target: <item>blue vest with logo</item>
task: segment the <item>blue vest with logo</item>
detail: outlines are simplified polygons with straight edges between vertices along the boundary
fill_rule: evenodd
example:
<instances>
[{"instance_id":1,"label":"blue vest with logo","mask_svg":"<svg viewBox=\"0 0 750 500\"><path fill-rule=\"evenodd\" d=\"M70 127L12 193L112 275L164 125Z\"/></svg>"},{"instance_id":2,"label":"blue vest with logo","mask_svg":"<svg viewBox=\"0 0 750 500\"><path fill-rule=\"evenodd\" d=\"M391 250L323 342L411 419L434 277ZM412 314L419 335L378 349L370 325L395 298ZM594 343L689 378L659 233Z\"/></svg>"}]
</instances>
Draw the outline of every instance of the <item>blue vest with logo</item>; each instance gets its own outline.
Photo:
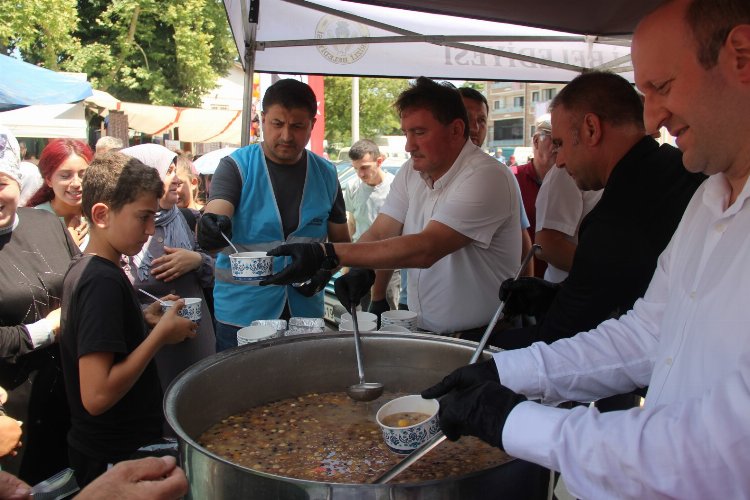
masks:
<instances>
[{"instance_id":1,"label":"blue vest with logo","mask_svg":"<svg viewBox=\"0 0 750 500\"><path fill-rule=\"evenodd\" d=\"M243 181L241 197L232 219L232 241L239 251L267 251L284 243L322 242L326 240L328 231L328 219L337 195L338 183L335 167L325 159L307 151L307 171L299 214L299 225L285 241L280 213L276 202L262 147L259 143L236 150L231 155L240 170ZM216 319L222 323L243 327L258 319L278 319L287 300L293 317L323 317L323 291L309 298L302 295L289 286L258 286L232 279L228 255L234 251L229 246L217 257L215 271L215 286L214 291ZM276 257L273 264L274 272L278 272L292 261L286 257Z\"/></svg>"}]
</instances>

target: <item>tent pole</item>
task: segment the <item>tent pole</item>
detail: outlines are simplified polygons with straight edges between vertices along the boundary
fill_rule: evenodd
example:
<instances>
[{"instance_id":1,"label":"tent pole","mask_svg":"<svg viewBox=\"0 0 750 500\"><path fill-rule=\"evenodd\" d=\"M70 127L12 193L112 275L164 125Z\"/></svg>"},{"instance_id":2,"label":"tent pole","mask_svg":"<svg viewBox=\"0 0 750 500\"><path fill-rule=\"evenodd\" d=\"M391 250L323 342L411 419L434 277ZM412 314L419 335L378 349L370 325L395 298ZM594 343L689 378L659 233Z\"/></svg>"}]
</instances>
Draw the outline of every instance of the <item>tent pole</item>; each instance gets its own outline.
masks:
<instances>
[{"instance_id":1,"label":"tent pole","mask_svg":"<svg viewBox=\"0 0 750 500\"><path fill-rule=\"evenodd\" d=\"M247 146L250 142L250 135L252 120L252 97L254 72L256 35L258 20L259 0L251 0L247 1L243 0L241 3L242 7L242 13L245 36L244 86L243 103L241 138L241 146Z\"/></svg>"}]
</instances>

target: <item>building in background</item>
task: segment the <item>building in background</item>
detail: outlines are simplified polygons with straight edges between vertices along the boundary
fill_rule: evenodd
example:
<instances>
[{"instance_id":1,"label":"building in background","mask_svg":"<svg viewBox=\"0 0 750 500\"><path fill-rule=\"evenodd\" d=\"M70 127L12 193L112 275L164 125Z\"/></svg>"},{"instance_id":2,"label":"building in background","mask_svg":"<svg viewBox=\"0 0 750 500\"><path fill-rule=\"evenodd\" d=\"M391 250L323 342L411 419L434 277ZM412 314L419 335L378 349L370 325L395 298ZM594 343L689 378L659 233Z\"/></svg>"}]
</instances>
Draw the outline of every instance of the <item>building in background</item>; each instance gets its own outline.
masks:
<instances>
[{"instance_id":1,"label":"building in background","mask_svg":"<svg viewBox=\"0 0 750 500\"><path fill-rule=\"evenodd\" d=\"M485 82L485 94L489 104L488 132L486 142L484 146L487 151L494 152L500 147L506 159L513 155L516 147L528 148L519 151L529 151L534 130L534 124L537 117L547 112L547 107L552 99L566 84L542 83L503 82ZM519 164L523 162L524 158L516 158Z\"/></svg>"}]
</instances>

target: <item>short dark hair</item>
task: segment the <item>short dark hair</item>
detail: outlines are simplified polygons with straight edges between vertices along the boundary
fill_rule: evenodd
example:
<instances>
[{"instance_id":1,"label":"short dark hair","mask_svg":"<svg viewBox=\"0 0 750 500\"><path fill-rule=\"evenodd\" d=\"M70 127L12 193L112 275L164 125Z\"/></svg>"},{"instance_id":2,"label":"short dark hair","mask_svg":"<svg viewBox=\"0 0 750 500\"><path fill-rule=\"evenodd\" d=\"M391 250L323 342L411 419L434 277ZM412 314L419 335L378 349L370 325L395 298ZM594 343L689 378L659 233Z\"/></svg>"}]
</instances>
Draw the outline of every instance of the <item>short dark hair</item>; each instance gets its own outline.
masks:
<instances>
[{"instance_id":1,"label":"short dark hair","mask_svg":"<svg viewBox=\"0 0 750 500\"><path fill-rule=\"evenodd\" d=\"M446 126L458 118L464 122L464 137L468 138L469 134L468 115L461 96L455 87L448 82L438 83L426 77L419 77L411 86L400 94L394 106L399 116L406 110L412 108L420 108L429 110L437 121Z\"/></svg>"},{"instance_id":2,"label":"short dark hair","mask_svg":"<svg viewBox=\"0 0 750 500\"><path fill-rule=\"evenodd\" d=\"M700 63L705 69L710 69L717 64L719 52L732 29L736 26L742 24L750 24L750 2L746 0L693 0L687 8L685 20L697 45L697 56Z\"/></svg>"},{"instance_id":3,"label":"short dark hair","mask_svg":"<svg viewBox=\"0 0 750 500\"><path fill-rule=\"evenodd\" d=\"M157 170L146 165L135 158L130 157L118 152L111 151L95 157L85 172L82 182L82 212L90 221L92 206L98 203L104 203L114 212L121 210L125 205L133 202L140 196L144 194L152 194L158 199L164 195L164 184Z\"/></svg>"},{"instance_id":4,"label":"short dark hair","mask_svg":"<svg viewBox=\"0 0 750 500\"><path fill-rule=\"evenodd\" d=\"M307 110L311 118L315 118L317 111L317 99L312 89L306 84L294 79L282 79L271 85L265 92L262 102L262 106L264 112L272 106L277 104L289 110L299 108Z\"/></svg>"},{"instance_id":5,"label":"short dark hair","mask_svg":"<svg viewBox=\"0 0 750 500\"><path fill-rule=\"evenodd\" d=\"M458 90L462 97L468 99L483 103L487 111L489 111L489 107L487 99L482 93L475 89L471 87L459 87Z\"/></svg>"},{"instance_id":6,"label":"short dark hair","mask_svg":"<svg viewBox=\"0 0 750 500\"><path fill-rule=\"evenodd\" d=\"M577 116L577 120L582 119L584 114L591 113L596 115L602 120L616 125L629 124L635 125L640 129L645 130L643 119L643 103L639 95L631 84L624 78L613 73L601 71L591 71L578 76L563 88L553 99L549 107L550 111L559 105Z\"/></svg>"},{"instance_id":7,"label":"short dark hair","mask_svg":"<svg viewBox=\"0 0 750 500\"><path fill-rule=\"evenodd\" d=\"M377 144L371 140L367 139L361 139L352 145L348 153L349 158L352 160L362 160L367 154L371 155L374 160L381 156Z\"/></svg>"}]
</instances>

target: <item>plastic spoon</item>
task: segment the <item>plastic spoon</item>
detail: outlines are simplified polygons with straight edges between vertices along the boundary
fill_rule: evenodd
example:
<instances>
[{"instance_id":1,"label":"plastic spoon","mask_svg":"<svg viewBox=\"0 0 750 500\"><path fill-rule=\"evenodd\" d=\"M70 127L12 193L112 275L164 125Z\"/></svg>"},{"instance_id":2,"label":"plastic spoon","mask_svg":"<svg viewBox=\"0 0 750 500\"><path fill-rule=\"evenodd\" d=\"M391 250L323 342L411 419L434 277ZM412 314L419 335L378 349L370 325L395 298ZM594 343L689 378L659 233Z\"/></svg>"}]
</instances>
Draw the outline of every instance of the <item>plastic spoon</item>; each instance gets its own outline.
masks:
<instances>
[{"instance_id":1,"label":"plastic spoon","mask_svg":"<svg viewBox=\"0 0 750 500\"><path fill-rule=\"evenodd\" d=\"M360 338L356 306L353 302L351 311L354 330L355 349L359 380L359 384L354 384L347 388L347 393L350 398L356 401L364 402L368 402L376 399L382 395L384 388L382 383L365 382L361 351Z\"/></svg>"},{"instance_id":2,"label":"plastic spoon","mask_svg":"<svg viewBox=\"0 0 750 500\"><path fill-rule=\"evenodd\" d=\"M168 307L171 305L170 304L157 297L150 293L142 289L138 289L138 291L159 302L162 306Z\"/></svg>"},{"instance_id":3,"label":"plastic spoon","mask_svg":"<svg viewBox=\"0 0 750 500\"><path fill-rule=\"evenodd\" d=\"M233 249L235 253L240 253L238 249L234 246L230 239L222 232L221 233L222 236L226 241Z\"/></svg>"}]
</instances>

